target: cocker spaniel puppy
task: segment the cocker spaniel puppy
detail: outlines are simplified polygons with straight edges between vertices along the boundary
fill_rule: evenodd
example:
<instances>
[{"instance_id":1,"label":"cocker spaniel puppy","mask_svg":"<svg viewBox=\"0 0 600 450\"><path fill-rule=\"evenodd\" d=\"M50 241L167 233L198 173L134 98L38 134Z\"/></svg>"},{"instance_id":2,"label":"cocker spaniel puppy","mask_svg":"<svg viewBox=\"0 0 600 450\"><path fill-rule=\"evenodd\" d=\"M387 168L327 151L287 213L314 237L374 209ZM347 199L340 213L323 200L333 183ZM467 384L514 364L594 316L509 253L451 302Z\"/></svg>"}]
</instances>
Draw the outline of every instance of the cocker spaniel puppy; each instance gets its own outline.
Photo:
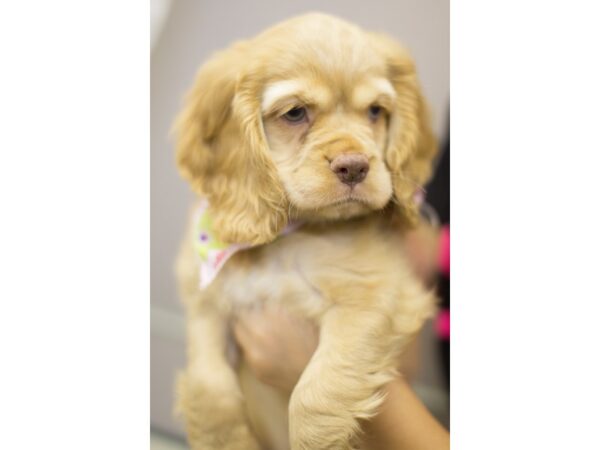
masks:
<instances>
[{"instance_id":1,"label":"cocker spaniel puppy","mask_svg":"<svg viewBox=\"0 0 600 450\"><path fill-rule=\"evenodd\" d=\"M414 198L428 178L436 147L412 60L404 49L386 36L367 32L340 19L320 14L310 14L287 21L215 55L200 70L176 125L178 167L201 199L195 210L177 263L180 292L187 308L188 364L178 381L178 406L185 418L189 441L194 449L222 450L281 449L349 449L358 446L359 420L373 417L382 401L381 388L394 377L400 352L434 310L434 299L410 271L403 244L403 233L418 221L418 206ZM320 328L320 344L290 397L258 382L243 363L237 368L226 358L229 339L228 320L235 311L259 303L276 303L315 322Z\"/></svg>"}]
</instances>

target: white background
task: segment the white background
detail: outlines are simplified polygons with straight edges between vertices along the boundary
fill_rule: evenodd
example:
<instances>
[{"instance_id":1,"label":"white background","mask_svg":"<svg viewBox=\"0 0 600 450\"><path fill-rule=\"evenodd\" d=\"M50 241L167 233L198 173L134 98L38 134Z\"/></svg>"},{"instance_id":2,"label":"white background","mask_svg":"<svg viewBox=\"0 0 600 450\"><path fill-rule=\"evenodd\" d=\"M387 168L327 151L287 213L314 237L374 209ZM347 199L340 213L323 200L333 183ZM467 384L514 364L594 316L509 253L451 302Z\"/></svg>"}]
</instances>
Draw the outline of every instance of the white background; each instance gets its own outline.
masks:
<instances>
[{"instance_id":1,"label":"white background","mask_svg":"<svg viewBox=\"0 0 600 450\"><path fill-rule=\"evenodd\" d=\"M63 2L4 2L0 8L0 42L3 68L0 74L0 201L2 206L0 236L0 353L3 359L0 392L3 448L113 449L116 436L124 449L149 448L149 5L145 2ZM599 448L597 428L600 372L598 365L598 287L599 217L595 198L598 192L598 125L599 86L597 11L593 2L513 2L456 1L451 10L452 180L452 446L457 449Z\"/></svg>"}]
</instances>

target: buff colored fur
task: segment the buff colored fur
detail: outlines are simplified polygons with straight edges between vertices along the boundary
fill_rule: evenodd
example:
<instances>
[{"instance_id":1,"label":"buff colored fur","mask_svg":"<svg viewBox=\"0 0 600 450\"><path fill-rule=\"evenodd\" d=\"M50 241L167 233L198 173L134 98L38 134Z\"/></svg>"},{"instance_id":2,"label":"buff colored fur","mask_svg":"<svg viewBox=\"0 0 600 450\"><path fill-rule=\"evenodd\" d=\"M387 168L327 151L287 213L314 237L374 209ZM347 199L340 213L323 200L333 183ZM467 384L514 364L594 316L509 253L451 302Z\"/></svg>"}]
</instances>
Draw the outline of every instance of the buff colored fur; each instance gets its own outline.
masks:
<instances>
[{"instance_id":1,"label":"buff colored fur","mask_svg":"<svg viewBox=\"0 0 600 450\"><path fill-rule=\"evenodd\" d=\"M257 243L255 248L236 254L206 291L198 290L198 270L191 245L192 225L185 237L177 267L181 293L188 312L188 365L178 382L178 407L185 417L189 441L193 449L222 450L283 449L304 450L356 448L359 444L359 420L372 418L382 400L380 388L394 376L400 353L433 311L434 299L415 278L407 264L402 239L403 230L416 223L418 213L412 196L427 181L436 147L412 62L406 51L385 36L369 33L336 18L311 13L285 22L215 55L200 71L175 128L178 135L177 158L179 168L198 194L210 200L215 227L224 241ZM321 342L289 399L257 381L243 365L235 370L226 357L229 339L228 322L233 311L274 302L318 323ZM350 191L329 168L329 161L343 153L360 153L369 158L370 170L365 180ZM296 106L307 106L308 122L300 124L287 123L281 116ZM301 219L306 225L290 235L276 238L289 221ZM367 109L374 103L385 110L381 118L370 120Z\"/></svg>"}]
</instances>

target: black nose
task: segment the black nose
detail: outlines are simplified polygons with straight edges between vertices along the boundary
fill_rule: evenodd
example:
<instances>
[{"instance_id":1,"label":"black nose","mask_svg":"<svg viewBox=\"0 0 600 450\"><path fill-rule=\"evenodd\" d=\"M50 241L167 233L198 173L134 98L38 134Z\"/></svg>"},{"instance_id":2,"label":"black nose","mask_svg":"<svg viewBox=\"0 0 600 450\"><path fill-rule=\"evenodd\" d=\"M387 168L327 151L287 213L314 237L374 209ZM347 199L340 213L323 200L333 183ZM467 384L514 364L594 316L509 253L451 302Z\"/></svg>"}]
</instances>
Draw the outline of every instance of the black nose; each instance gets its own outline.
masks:
<instances>
[{"instance_id":1,"label":"black nose","mask_svg":"<svg viewBox=\"0 0 600 450\"><path fill-rule=\"evenodd\" d=\"M361 154L345 154L336 157L330 164L331 169L343 183L353 186L363 181L365 178L369 170L369 163L367 157Z\"/></svg>"}]
</instances>

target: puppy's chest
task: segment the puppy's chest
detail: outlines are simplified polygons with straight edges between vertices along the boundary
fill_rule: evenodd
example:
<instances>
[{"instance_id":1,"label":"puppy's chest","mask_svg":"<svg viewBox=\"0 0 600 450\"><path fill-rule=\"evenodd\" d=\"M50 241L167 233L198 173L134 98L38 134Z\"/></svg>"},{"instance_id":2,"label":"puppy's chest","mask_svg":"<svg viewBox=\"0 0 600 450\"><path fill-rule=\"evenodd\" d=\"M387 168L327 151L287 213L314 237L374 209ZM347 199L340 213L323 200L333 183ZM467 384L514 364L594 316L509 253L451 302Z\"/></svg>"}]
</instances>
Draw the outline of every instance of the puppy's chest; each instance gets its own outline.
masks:
<instances>
[{"instance_id":1,"label":"puppy's chest","mask_svg":"<svg viewBox=\"0 0 600 450\"><path fill-rule=\"evenodd\" d=\"M220 291L233 308L246 308L261 303L281 304L288 309L296 310L306 316L316 317L336 301L341 288L350 292L360 287L376 286L385 278L398 270L400 250L396 239L390 239L359 227L354 229L312 232L299 231L262 247L245 251L233 257L220 277Z\"/></svg>"},{"instance_id":2,"label":"puppy's chest","mask_svg":"<svg viewBox=\"0 0 600 450\"><path fill-rule=\"evenodd\" d=\"M232 258L223 274L222 285L222 292L233 308L246 308L255 306L259 304L281 304L288 308L295 309L307 316L318 315L327 305L327 301L320 289L315 284L314 273L320 266L318 259L312 252L312 246L307 242L307 247L303 248L298 245L298 239L291 239L283 238L275 244L271 244L257 250L248 250Z\"/></svg>"}]
</instances>

